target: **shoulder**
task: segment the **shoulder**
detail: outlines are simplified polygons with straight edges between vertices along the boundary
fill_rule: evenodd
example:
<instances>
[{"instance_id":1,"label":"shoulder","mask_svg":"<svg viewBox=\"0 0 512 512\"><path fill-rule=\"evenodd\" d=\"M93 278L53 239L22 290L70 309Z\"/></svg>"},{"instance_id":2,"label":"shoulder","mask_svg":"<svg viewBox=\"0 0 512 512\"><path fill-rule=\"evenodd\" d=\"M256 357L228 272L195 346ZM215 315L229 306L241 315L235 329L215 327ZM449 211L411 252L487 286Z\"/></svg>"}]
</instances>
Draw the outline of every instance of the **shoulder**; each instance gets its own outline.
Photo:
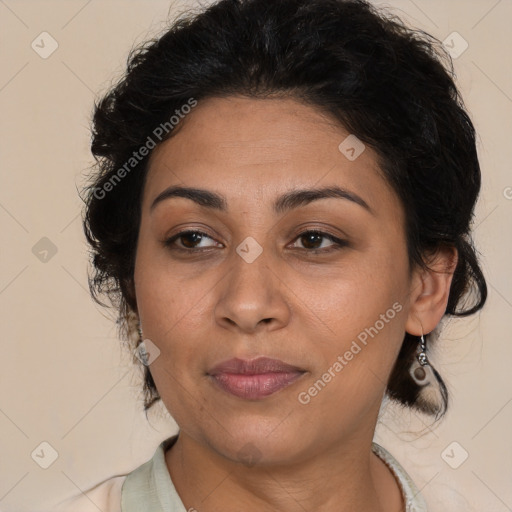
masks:
<instances>
[{"instance_id":1,"label":"shoulder","mask_svg":"<svg viewBox=\"0 0 512 512\"><path fill-rule=\"evenodd\" d=\"M58 503L52 512L98 512L99 509L103 512L121 512L121 493L122 487L127 475L120 475L101 482L92 488L86 491Z\"/></svg>"},{"instance_id":2,"label":"shoulder","mask_svg":"<svg viewBox=\"0 0 512 512\"><path fill-rule=\"evenodd\" d=\"M95 485L95 486L57 503L51 512L139 512L144 506L144 510L161 510L161 503L165 504L165 510L184 510L180 499L174 488L172 481L166 467L165 458L165 450L175 442L178 434L166 439L159 444L152 458L128 473L114 476Z\"/></svg>"}]
</instances>

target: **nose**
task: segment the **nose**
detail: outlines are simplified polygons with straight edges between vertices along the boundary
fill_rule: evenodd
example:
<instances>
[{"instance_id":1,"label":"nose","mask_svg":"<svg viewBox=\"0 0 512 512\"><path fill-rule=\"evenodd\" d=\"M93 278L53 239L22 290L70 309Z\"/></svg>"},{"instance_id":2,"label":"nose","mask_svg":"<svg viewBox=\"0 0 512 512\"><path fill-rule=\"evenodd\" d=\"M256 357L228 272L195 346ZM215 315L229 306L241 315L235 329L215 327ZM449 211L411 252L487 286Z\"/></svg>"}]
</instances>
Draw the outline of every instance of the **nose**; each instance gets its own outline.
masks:
<instances>
[{"instance_id":1,"label":"nose","mask_svg":"<svg viewBox=\"0 0 512 512\"><path fill-rule=\"evenodd\" d=\"M219 283L221 287L219 297L215 309L216 322L224 328L234 329L248 333L254 333L260 330L272 330L281 328L289 322L290 310L286 297L288 288L275 267L273 268L271 258L263 251L254 261L248 262L237 253L232 256L233 262L227 276Z\"/></svg>"}]
</instances>

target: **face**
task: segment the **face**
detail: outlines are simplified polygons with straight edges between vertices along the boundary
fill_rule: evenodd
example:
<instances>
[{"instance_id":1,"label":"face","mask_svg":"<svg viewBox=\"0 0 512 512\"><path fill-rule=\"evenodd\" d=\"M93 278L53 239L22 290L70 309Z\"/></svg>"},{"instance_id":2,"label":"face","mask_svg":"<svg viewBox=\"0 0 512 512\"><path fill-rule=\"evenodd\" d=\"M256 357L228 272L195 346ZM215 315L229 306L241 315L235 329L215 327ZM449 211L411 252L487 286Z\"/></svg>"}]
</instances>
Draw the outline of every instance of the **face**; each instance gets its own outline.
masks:
<instances>
[{"instance_id":1,"label":"face","mask_svg":"<svg viewBox=\"0 0 512 512\"><path fill-rule=\"evenodd\" d=\"M397 196L379 173L374 152L367 146L360 155L349 150L351 138L338 148L350 134L316 109L292 99L254 99L231 97L204 99L186 117L177 133L152 151L145 187L135 269L135 292L144 338L150 340L161 352L149 367L163 402L184 433L230 460L242 460L249 450L264 463L300 460L345 441L371 436L386 384L403 339L411 289L404 226L404 213ZM231 359L254 360L263 357L280 360L290 366L252 368L252 376L242 372L249 368L229 365L218 373L213 368ZM169 192L169 187L185 187L202 191L203 197L179 191ZM300 192L331 188L331 193Z\"/></svg>"}]
</instances>

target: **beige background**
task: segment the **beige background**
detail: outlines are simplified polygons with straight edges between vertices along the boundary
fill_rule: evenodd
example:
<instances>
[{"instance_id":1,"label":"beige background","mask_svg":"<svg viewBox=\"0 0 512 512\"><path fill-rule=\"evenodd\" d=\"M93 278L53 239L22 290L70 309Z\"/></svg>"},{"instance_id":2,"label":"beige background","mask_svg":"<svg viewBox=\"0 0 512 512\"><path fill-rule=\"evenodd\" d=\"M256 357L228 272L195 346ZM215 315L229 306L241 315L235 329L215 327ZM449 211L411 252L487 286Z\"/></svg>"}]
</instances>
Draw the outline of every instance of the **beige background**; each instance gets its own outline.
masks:
<instances>
[{"instance_id":1,"label":"beige background","mask_svg":"<svg viewBox=\"0 0 512 512\"><path fill-rule=\"evenodd\" d=\"M120 350L113 321L89 297L86 278L87 250L82 233L77 187L82 186L82 172L91 164L88 127L93 101L123 70L130 46L162 30L171 7L167 0L136 1L74 0L56 1L0 0L0 109L1 162L0 217L2 236L0 260L0 298L2 338L0 387L0 509L6 511L43 510L53 502L114 475L128 472L151 457L158 443L176 430L173 421L160 409L149 414L149 423L141 411L140 377ZM415 27L422 28L443 40L455 30L470 44L455 62L458 82L479 135L478 145L483 173L483 192L478 204L475 237L489 285L489 300L483 314L448 323L436 360L452 394L452 406L444 421L434 426L414 414L388 407L378 428L377 440L391 451L408 470L431 505L431 511L504 511L512 509L512 400L511 357L512 275L510 271L512 199L512 134L511 0L459 0L455 1L397 0L385 4ZM58 42L58 49L45 60L30 45L45 30ZM45 441L59 454L49 469L42 469L30 456ZM459 460L465 449L470 457L457 469L452 469L440 455L454 441L460 444L447 450L452 460ZM193 3L174 2L174 10ZM447 499L457 499L458 505L446 506Z\"/></svg>"}]
</instances>

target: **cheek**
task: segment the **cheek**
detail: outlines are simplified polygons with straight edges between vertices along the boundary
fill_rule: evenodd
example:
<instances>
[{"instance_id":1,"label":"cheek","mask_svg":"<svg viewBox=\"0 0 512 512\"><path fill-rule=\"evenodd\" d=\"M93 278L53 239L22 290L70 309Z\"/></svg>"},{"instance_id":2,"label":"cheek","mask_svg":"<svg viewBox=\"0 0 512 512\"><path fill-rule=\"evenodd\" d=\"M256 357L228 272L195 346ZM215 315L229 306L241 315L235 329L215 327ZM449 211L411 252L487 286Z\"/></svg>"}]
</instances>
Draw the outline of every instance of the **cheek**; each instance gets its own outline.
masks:
<instances>
[{"instance_id":1,"label":"cheek","mask_svg":"<svg viewBox=\"0 0 512 512\"><path fill-rule=\"evenodd\" d=\"M380 402L403 339L403 330L405 309L398 295L391 293L389 288L383 286L380 290L373 286L370 291L367 286L350 284L345 283L342 291L334 292L331 296L336 307L330 306L330 315L325 317L331 332L330 338L312 347L319 362L315 371L298 391L297 401L304 406L303 413L323 417L325 429L333 428L333 436L340 423L346 421L346 427L362 424L365 418ZM346 295L349 291L353 292L349 299Z\"/></svg>"},{"instance_id":2,"label":"cheek","mask_svg":"<svg viewBox=\"0 0 512 512\"><path fill-rule=\"evenodd\" d=\"M150 338L165 352L172 351L174 357L179 356L176 347L183 351L196 348L193 340L204 330L204 324L207 317L208 299L206 289L197 281L187 284L171 273L160 272L157 266L151 266L139 274L136 290L139 312L145 336Z\"/></svg>"},{"instance_id":3,"label":"cheek","mask_svg":"<svg viewBox=\"0 0 512 512\"><path fill-rule=\"evenodd\" d=\"M371 402L373 396L379 398L383 391L403 340L406 311L407 272L398 250L396 256L387 251L376 252L374 258L361 259L334 280L326 280L321 290L310 287L304 297L309 307L317 313L316 323L327 343L316 343L314 349L324 362L315 378L331 382L328 386L330 390L317 402L326 405L332 400L347 407L357 406L353 396L360 396L359 403ZM308 330L312 332L313 323Z\"/></svg>"},{"instance_id":4,"label":"cheek","mask_svg":"<svg viewBox=\"0 0 512 512\"><path fill-rule=\"evenodd\" d=\"M169 255L158 240L155 234L149 232L142 226L137 253L134 276L137 304L145 335L152 335L157 339L183 327L183 322L192 329L195 327L189 323L195 318L194 311L202 308L202 297L204 293L197 279L185 279L183 274L178 272Z\"/></svg>"},{"instance_id":5,"label":"cheek","mask_svg":"<svg viewBox=\"0 0 512 512\"><path fill-rule=\"evenodd\" d=\"M208 355L214 348L212 342L212 301L217 279L211 273L189 272L177 271L177 266L162 249L141 244L135 266L135 282L137 302L144 335L154 343L160 351L159 357L151 364L150 370L158 390L166 406L177 419L181 417L181 410L187 411L187 399L201 404L204 398L197 390L207 368Z\"/></svg>"},{"instance_id":6,"label":"cheek","mask_svg":"<svg viewBox=\"0 0 512 512\"><path fill-rule=\"evenodd\" d=\"M406 288L406 272L392 261L397 257L383 253L371 255L355 254L351 261L336 272L319 280L302 279L302 292L299 287L294 287L294 291L300 296L302 302L310 307L312 311L318 313L318 323L323 320L334 336L341 335L343 339L354 338L364 329L371 326L397 301L402 302Z\"/></svg>"},{"instance_id":7,"label":"cheek","mask_svg":"<svg viewBox=\"0 0 512 512\"><path fill-rule=\"evenodd\" d=\"M190 422L203 424L208 422L207 409L204 396L197 392L198 381L201 377L203 369L198 353L205 351L204 343L209 340L209 334L204 325L206 316L205 306L206 302L205 289L199 286L199 282L186 282L163 260L159 261L159 256L152 257L149 252L141 249L135 271L135 279L137 302L145 339L149 338L160 350L159 356L151 363L150 370L163 403L180 427Z\"/></svg>"}]
</instances>

